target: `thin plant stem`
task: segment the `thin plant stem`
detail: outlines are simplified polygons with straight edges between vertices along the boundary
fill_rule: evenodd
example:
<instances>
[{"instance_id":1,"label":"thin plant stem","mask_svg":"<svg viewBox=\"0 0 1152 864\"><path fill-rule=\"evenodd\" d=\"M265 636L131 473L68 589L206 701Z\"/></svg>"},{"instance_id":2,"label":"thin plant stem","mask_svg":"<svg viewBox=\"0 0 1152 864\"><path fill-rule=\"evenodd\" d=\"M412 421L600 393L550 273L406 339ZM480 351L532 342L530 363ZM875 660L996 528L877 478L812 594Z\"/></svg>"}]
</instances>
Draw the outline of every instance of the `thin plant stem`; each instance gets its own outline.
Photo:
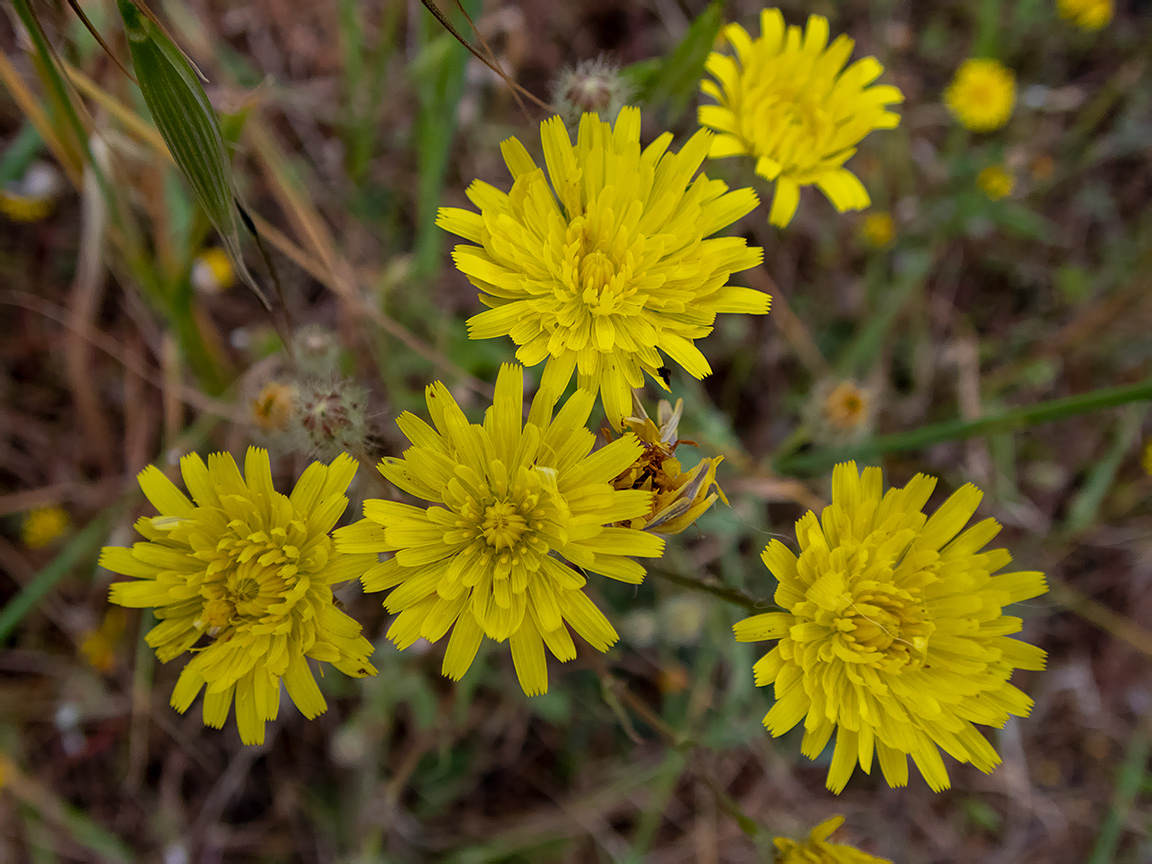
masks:
<instances>
[{"instance_id":1,"label":"thin plant stem","mask_svg":"<svg viewBox=\"0 0 1152 864\"><path fill-rule=\"evenodd\" d=\"M954 420L928 425L906 432L880 436L850 447L818 450L777 460L775 467L779 474L815 473L841 462L878 456L890 452L922 449L939 443L962 440L981 435L1000 434L1135 402L1152 401L1152 377L1139 383L1099 389L1083 394L1046 401L974 420Z\"/></svg>"}]
</instances>

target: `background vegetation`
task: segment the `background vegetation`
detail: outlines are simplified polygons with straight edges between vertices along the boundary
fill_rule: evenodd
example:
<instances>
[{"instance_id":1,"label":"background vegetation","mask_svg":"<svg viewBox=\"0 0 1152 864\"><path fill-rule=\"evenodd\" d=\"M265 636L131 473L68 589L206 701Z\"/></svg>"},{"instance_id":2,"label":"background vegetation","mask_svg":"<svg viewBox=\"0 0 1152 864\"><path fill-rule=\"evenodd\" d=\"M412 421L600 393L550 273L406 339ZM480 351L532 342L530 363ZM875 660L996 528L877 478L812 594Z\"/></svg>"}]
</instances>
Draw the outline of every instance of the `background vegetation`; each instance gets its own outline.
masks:
<instances>
[{"instance_id":1,"label":"background vegetation","mask_svg":"<svg viewBox=\"0 0 1152 864\"><path fill-rule=\"evenodd\" d=\"M835 811L848 816L844 835L866 850L903 862L1152 861L1152 480L1140 463L1152 371L1152 14L1143 0L1122 3L1111 26L1090 35L1059 19L1050 0L922 2L781 2L791 24L816 11L878 58L907 97L899 130L872 134L850 165L894 222L895 240L879 250L860 236L864 214L841 215L810 189L787 230L769 228L763 208L737 227L767 252L763 268L737 278L775 296L769 317L723 317L703 347L716 372L701 384L674 372L673 391L688 403L680 434L727 458L719 476L731 500L675 540L644 586L595 585L624 639L605 659L588 653L554 672L547 697L524 698L506 652L490 651L458 686L438 676L440 647L396 653L377 597L342 597L378 645L376 679L324 679L333 708L311 723L286 706L266 746L242 748L234 726L217 733L167 707L178 664L158 665L142 639L148 616L109 609L98 547L129 542L132 518L146 510L133 477L145 464L266 439L251 401L283 364L275 334L251 293L194 289L193 260L217 239L170 163L137 90L61 3L31 4L68 78L65 87L10 5L1 18L0 180L14 189L38 159L55 165L62 182L47 219L0 222L0 641L0 861L703 861L764 861L774 834L800 834ZM448 261L449 238L432 225L437 205L461 204L473 177L508 187L497 144L511 134L532 142L541 111L525 117L502 82L472 60L417 2L178 0L156 8L208 78L244 198L264 231L293 318L337 350L339 371L370 392L372 455L399 451L395 414L422 408L424 384L438 377L478 408L510 342L468 342L462 321L478 309L474 290ZM770 741L760 724L771 694L753 687L750 665L762 648L735 644L730 627L746 610L675 581L702 578L734 597L769 598L775 586L757 556L772 535L791 541L793 520L825 499L832 454L809 405L821 386L850 375L870 389L876 434L860 452L900 484L920 470L942 477L938 496L975 481L1021 568L1046 570L1054 590L1025 608L1025 638L1050 652L1049 670L1013 679L1037 700L1033 714L995 735L1005 764L992 776L953 766L953 790L933 796L919 777L898 791L858 772L839 799L823 790L826 762L801 758L797 734ZM702 37L723 18L750 23L761 5L750 1L464 2L507 74L542 99L562 66L602 54L631 68L645 102L645 134L692 132ZM1018 108L1006 129L970 136L945 114L940 97L957 64L976 53L997 56L1018 73ZM25 514L44 505L64 507L74 527L43 549L22 542ZM130 57L113 2L81 5L123 63ZM1013 194L993 202L975 180L991 164L1015 176ZM754 183L749 166L729 159L705 169L734 183ZM278 447L279 481L298 477L307 454ZM245 258L267 285L260 257L249 247ZM87 145L102 171L83 171ZM358 495L377 494L361 472Z\"/></svg>"}]
</instances>

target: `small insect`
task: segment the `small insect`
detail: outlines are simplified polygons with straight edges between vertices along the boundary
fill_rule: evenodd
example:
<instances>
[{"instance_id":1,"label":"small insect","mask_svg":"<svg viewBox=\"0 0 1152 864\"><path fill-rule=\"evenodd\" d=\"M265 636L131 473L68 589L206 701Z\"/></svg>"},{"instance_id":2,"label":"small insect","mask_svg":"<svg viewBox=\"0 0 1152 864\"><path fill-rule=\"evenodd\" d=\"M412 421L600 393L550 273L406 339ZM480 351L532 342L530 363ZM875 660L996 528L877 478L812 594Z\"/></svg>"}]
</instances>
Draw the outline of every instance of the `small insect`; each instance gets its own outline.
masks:
<instances>
[{"instance_id":1,"label":"small insect","mask_svg":"<svg viewBox=\"0 0 1152 864\"><path fill-rule=\"evenodd\" d=\"M659 376L666 386L670 386L671 372L670 367L662 366L656 370Z\"/></svg>"}]
</instances>

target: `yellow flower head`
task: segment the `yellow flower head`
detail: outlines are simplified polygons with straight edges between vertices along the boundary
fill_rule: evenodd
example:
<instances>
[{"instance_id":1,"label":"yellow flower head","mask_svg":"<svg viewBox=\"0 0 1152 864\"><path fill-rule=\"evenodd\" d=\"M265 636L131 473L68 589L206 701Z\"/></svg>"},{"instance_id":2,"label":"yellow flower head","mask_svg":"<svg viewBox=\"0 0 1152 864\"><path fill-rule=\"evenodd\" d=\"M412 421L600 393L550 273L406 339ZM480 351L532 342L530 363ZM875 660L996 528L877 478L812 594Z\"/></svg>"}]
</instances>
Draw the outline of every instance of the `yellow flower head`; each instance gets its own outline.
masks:
<instances>
[{"instance_id":1,"label":"yellow flower head","mask_svg":"<svg viewBox=\"0 0 1152 864\"><path fill-rule=\"evenodd\" d=\"M1058 0L1058 10L1061 17L1072 22L1076 26L1086 31L1098 31L1111 22L1114 12L1114 5L1113 0Z\"/></svg>"},{"instance_id":2,"label":"yellow flower head","mask_svg":"<svg viewBox=\"0 0 1152 864\"><path fill-rule=\"evenodd\" d=\"M237 725L244 744L263 743L265 723L278 715L281 678L292 701L310 719L326 710L327 704L313 677L308 659L329 663L353 678L376 673L367 660L374 647L360 634L361 626L335 606L331 587L357 577L376 562L374 555L338 553L329 533L348 505L345 491L356 471L356 461L344 454L328 465L313 463L305 471L289 497L274 491L267 450L248 448L243 477L231 455L210 454L207 466L196 453L181 458L181 472L193 499L189 499L153 465L139 474L141 489L160 515L136 521L136 530L147 539L130 548L104 547L101 565L135 580L111 585L110 601L127 607L154 607L159 622L146 637L163 663L191 650L195 655L183 669L170 700L176 711L185 712L206 684L202 715L205 725L222 729L235 696Z\"/></svg>"},{"instance_id":3,"label":"yellow flower head","mask_svg":"<svg viewBox=\"0 0 1152 864\"><path fill-rule=\"evenodd\" d=\"M663 553L664 539L633 529L607 526L648 512L651 493L615 490L610 483L642 450L630 434L591 453L595 438L585 427L596 396L580 390L553 416L556 397L543 391L535 397L526 424L523 420L523 369L505 364L498 375L493 403L481 425L470 424L446 387L437 381L425 394L435 429L407 412L396 421L413 445L399 458L383 459L379 470L392 484L431 504L421 507L384 500L366 500L364 520L337 532L338 549L358 553L393 552L394 557L363 574L366 591L392 590L383 605L397 616L386 635L402 650L422 637L434 643L452 629L443 664L443 674L458 681L469 669L483 636L509 643L519 682L529 696L546 692L548 683L544 645L562 662L577 656L568 626L598 650L605 651L618 640L617 632L582 590L588 572L635 584L642 582L645 569L627 556L658 557Z\"/></svg>"},{"instance_id":4,"label":"yellow flower head","mask_svg":"<svg viewBox=\"0 0 1152 864\"><path fill-rule=\"evenodd\" d=\"M829 26L826 17L810 15L805 30L795 25L786 27L780 9L764 9L761 13L761 35L754 40L739 24L728 24L722 32L736 52L736 57L711 53L705 68L716 80L703 79L700 89L720 104L699 107L698 122L721 133L713 140L709 156L715 158L748 154L756 158L756 173L777 185L769 219L773 225L786 226L796 211L801 186L816 184L840 212L868 207L870 197L857 177L842 166L856 151L857 144L874 129L896 128L900 117L886 107L904 101L901 91L892 85L870 86L884 71L875 57L864 57L845 68L855 42L842 34L828 46Z\"/></svg>"},{"instance_id":5,"label":"yellow flower head","mask_svg":"<svg viewBox=\"0 0 1152 864\"><path fill-rule=\"evenodd\" d=\"M678 534L693 523L719 499L728 502L715 477L717 467L723 460L723 456L705 457L690 471L684 473L681 462L675 455L679 443L694 444L677 438L678 424L683 412L683 399L678 399L674 410L669 402L662 400L658 403L658 425L651 420L634 394L634 415L624 419L624 427L635 435L643 449L636 461L612 481L616 489L640 489L654 493L649 511L642 516L626 521L623 525L666 535Z\"/></svg>"},{"instance_id":6,"label":"yellow flower head","mask_svg":"<svg viewBox=\"0 0 1152 864\"><path fill-rule=\"evenodd\" d=\"M874 249L883 249L892 243L896 235L894 219L888 211L875 211L867 214L864 218L860 229L860 233L865 242Z\"/></svg>"},{"instance_id":7,"label":"yellow flower head","mask_svg":"<svg viewBox=\"0 0 1152 864\"><path fill-rule=\"evenodd\" d=\"M38 222L48 217L54 209L55 199L60 190L61 182L60 172L51 164L44 162L34 162L28 169L23 178L6 188L0 190L0 212L12 221L23 222Z\"/></svg>"},{"instance_id":8,"label":"yellow flower head","mask_svg":"<svg viewBox=\"0 0 1152 864\"><path fill-rule=\"evenodd\" d=\"M808 840L801 842L782 837L775 838L774 843L777 848L777 864L892 864L891 860L875 857L845 844L834 844L826 841L837 830L844 821L844 817L838 815L824 821L811 830Z\"/></svg>"},{"instance_id":9,"label":"yellow flower head","mask_svg":"<svg viewBox=\"0 0 1152 864\"><path fill-rule=\"evenodd\" d=\"M31 510L25 515L22 526L22 541L27 549L39 549L52 544L65 535L71 527L71 521L67 511L58 506L46 506Z\"/></svg>"},{"instance_id":10,"label":"yellow flower head","mask_svg":"<svg viewBox=\"0 0 1152 864\"><path fill-rule=\"evenodd\" d=\"M1141 462L1143 468L1148 475L1152 477L1152 440L1149 440L1145 445Z\"/></svg>"},{"instance_id":11,"label":"yellow flower head","mask_svg":"<svg viewBox=\"0 0 1152 864\"><path fill-rule=\"evenodd\" d=\"M937 480L918 474L906 487L882 493L881 470L873 467L858 473L855 463L844 463L834 468L832 501L819 518L810 511L796 523L800 558L775 539L761 557L779 582L774 601L786 611L756 615L735 625L737 641L780 640L754 667L757 686L774 683L776 702L763 720L770 733L779 737L804 719L803 754L814 760L838 732L826 786L835 793L842 791L857 763L869 774L876 755L889 786L906 786L909 754L933 790L949 788L950 781L938 748L989 773L1000 758L973 723L1002 727L1010 715L1027 716L1033 701L1008 682L1014 668L1038 670L1045 666L1045 651L1007 636L1022 629L1022 619L1003 615L1003 606L1043 594L1047 589L1041 572L994 574L1012 560L1007 550L979 551L1000 531L997 521L987 518L961 533L983 496L971 483L958 490L929 519L922 511Z\"/></svg>"},{"instance_id":12,"label":"yellow flower head","mask_svg":"<svg viewBox=\"0 0 1152 864\"><path fill-rule=\"evenodd\" d=\"M992 165L983 169L977 177L977 184L989 199L995 201L1001 200L1011 194L1015 186L1015 177L1001 165Z\"/></svg>"},{"instance_id":13,"label":"yellow flower head","mask_svg":"<svg viewBox=\"0 0 1152 864\"><path fill-rule=\"evenodd\" d=\"M123 636L126 624L126 614L122 608L109 608L99 627L86 633L80 644L80 653L95 670L102 673L109 673L115 665L117 648Z\"/></svg>"},{"instance_id":14,"label":"yellow flower head","mask_svg":"<svg viewBox=\"0 0 1152 864\"><path fill-rule=\"evenodd\" d=\"M541 123L546 172L538 168L517 138L506 139L501 150L515 181L508 194L478 180L466 192L481 213L443 207L436 224L478 245L459 244L452 253L457 266L481 292L480 300L491 308L467 321L473 340L509 335L519 347L516 356L527 367L547 360L540 390L561 393L576 371L579 388L602 396L606 414L615 429L631 409L631 389L642 386L645 371L667 389L662 352L700 379L712 370L693 340L709 335L718 312L766 314L770 298L765 293L726 284L731 274L760 264L764 252L738 237L708 238L756 208L757 198L749 188L729 192L724 182L694 175L707 155L712 135L699 130L678 153L669 153L670 132L641 150L639 109L626 106L612 125L591 114L582 115L575 147L559 116Z\"/></svg>"},{"instance_id":15,"label":"yellow flower head","mask_svg":"<svg viewBox=\"0 0 1152 864\"><path fill-rule=\"evenodd\" d=\"M976 132L990 132L1004 126L1012 115L1015 101L1016 86L1014 73L997 60L986 58L969 58L962 63L945 92L945 103L948 110L964 127Z\"/></svg>"},{"instance_id":16,"label":"yellow flower head","mask_svg":"<svg viewBox=\"0 0 1152 864\"><path fill-rule=\"evenodd\" d=\"M285 431L297 407L299 392L296 386L275 381L271 381L264 386L250 405L251 417L262 432L272 434Z\"/></svg>"},{"instance_id":17,"label":"yellow flower head","mask_svg":"<svg viewBox=\"0 0 1152 864\"><path fill-rule=\"evenodd\" d=\"M54 207L54 200L49 197L42 197L22 194L12 190L0 190L0 212L11 221L28 223L42 221L50 215Z\"/></svg>"},{"instance_id":18,"label":"yellow flower head","mask_svg":"<svg viewBox=\"0 0 1152 864\"><path fill-rule=\"evenodd\" d=\"M235 273L230 258L222 248L215 247L203 250L194 260L191 273L192 286L198 291L210 294L224 292L235 284Z\"/></svg>"}]
</instances>

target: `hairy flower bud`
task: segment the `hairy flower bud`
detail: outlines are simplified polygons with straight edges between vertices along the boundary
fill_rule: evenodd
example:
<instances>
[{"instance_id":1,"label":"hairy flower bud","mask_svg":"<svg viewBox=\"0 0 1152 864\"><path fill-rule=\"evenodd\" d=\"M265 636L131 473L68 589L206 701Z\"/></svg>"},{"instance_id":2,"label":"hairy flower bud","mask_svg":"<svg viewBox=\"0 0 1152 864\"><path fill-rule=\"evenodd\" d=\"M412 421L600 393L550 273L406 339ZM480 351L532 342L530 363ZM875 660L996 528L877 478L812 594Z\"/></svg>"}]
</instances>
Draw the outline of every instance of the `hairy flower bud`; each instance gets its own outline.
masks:
<instances>
[{"instance_id":1,"label":"hairy flower bud","mask_svg":"<svg viewBox=\"0 0 1152 864\"><path fill-rule=\"evenodd\" d=\"M343 452L356 452L362 448L368 432L367 411L368 393L362 388L348 381L329 382L309 381L301 384L299 409L296 419L307 448L313 452L323 455L330 455Z\"/></svg>"},{"instance_id":2,"label":"hairy flower bud","mask_svg":"<svg viewBox=\"0 0 1152 864\"><path fill-rule=\"evenodd\" d=\"M584 112L595 113L606 119L614 118L633 95L631 87L620 74L619 69L601 57L597 59L581 61L575 68L564 69L553 84L552 102L567 125L575 124Z\"/></svg>"}]
</instances>

